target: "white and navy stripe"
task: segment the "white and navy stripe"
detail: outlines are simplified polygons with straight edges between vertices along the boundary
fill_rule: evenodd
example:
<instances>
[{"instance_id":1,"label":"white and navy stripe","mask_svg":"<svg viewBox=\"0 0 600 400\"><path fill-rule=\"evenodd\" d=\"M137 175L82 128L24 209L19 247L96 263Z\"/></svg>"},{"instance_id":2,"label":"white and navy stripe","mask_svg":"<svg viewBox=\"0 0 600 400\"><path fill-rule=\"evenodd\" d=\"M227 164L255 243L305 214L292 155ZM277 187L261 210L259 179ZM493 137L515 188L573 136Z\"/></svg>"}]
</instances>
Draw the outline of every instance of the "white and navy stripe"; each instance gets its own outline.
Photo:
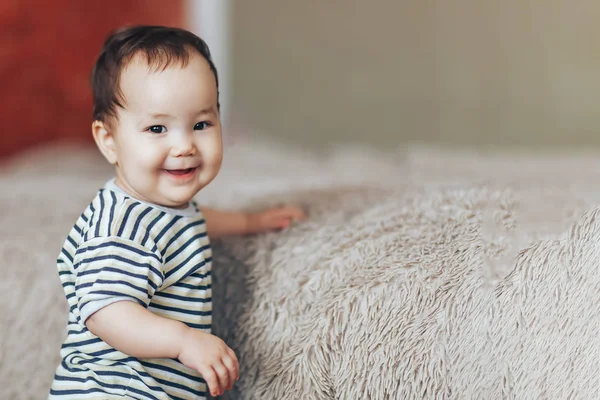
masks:
<instances>
[{"instance_id":1,"label":"white and navy stripe","mask_svg":"<svg viewBox=\"0 0 600 400\"><path fill-rule=\"evenodd\" d=\"M139 399L182 399L206 397L207 386L198 373L186 367L177 360L167 359L138 360L115 349L91 333L85 325L85 320L96 311L117 301L134 301L158 315L181 321L191 327L210 332L212 318L211 249L203 216L193 202L187 210L172 210L138 201L128 196L109 183L97 195L77 221L66 240L57 260L58 272L70 310L67 328L67 337L61 349L62 360L56 371L49 398L88 399L100 399L129 397Z\"/></svg>"}]
</instances>

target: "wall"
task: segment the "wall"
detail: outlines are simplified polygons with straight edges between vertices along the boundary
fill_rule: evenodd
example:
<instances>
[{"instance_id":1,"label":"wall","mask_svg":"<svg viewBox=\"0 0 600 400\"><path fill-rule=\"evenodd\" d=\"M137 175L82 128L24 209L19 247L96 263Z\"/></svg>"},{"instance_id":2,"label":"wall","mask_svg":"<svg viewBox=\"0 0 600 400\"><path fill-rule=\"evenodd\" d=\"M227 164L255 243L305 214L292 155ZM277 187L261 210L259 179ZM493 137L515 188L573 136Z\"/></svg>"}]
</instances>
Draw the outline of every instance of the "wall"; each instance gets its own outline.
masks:
<instances>
[{"instance_id":1,"label":"wall","mask_svg":"<svg viewBox=\"0 0 600 400\"><path fill-rule=\"evenodd\" d=\"M387 147L414 141L460 145L464 144L539 145L555 146L600 144L599 124L600 88L600 2L593 0L570 2L563 0L517 0L495 1L465 0L372 0L368 1L346 0L281 2L277 0L236 0L234 20L234 107L250 126L282 140L319 146L329 143L353 141Z\"/></svg>"},{"instance_id":2,"label":"wall","mask_svg":"<svg viewBox=\"0 0 600 400\"><path fill-rule=\"evenodd\" d=\"M219 81L219 89L220 117L226 134L228 122L228 114L231 98L231 81L230 70L233 66L231 55L232 44L231 41L231 27L232 5L230 0L187 0L185 12L188 27L193 32L204 40L210 48L211 58L217 69Z\"/></svg>"},{"instance_id":3,"label":"wall","mask_svg":"<svg viewBox=\"0 0 600 400\"><path fill-rule=\"evenodd\" d=\"M3 131L0 135L0 157L14 153L36 144L60 140L91 140L91 118L92 100L88 82L89 74L106 35L117 26L142 23L152 24L181 25L183 20L182 1L142 0L114 0L92 1L70 0L5 0L0 3L0 80L3 86L0 108L0 113Z\"/></svg>"}]
</instances>

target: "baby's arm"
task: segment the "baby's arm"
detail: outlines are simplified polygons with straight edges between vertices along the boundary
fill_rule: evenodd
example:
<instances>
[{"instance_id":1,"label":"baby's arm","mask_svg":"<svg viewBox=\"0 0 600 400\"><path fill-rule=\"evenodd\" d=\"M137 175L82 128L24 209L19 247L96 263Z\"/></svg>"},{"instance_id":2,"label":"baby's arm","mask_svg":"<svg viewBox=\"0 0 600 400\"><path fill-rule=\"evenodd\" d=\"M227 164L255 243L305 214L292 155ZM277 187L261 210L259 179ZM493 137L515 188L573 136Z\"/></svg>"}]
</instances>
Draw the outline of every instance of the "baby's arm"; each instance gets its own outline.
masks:
<instances>
[{"instance_id":1,"label":"baby's arm","mask_svg":"<svg viewBox=\"0 0 600 400\"><path fill-rule=\"evenodd\" d=\"M162 255L124 236L94 237L79 244L73 260L73 270L75 277L75 291L80 320L91 332L122 353L138 358L177 358L185 365L195 370L203 376L212 393L220 393L233 384L238 373L238 363L234 353L217 337L189 327L183 323L160 317L147 309L157 289L163 284L164 275Z\"/></svg>"},{"instance_id":2,"label":"baby's arm","mask_svg":"<svg viewBox=\"0 0 600 400\"><path fill-rule=\"evenodd\" d=\"M119 351L137 358L177 358L185 365L201 374L207 383L213 396L223 394L224 390L229 390L239 377L239 370L238 361L235 354L222 340L215 336L189 327L181 322L161 317L154 314L135 302L127 301L118 301L103 308L90 316L86 321L86 325L91 332Z\"/></svg>"},{"instance_id":3,"label":"baby's arm","mask_svg":"<svg viewBox=\"0 0 600 400\"><path fill-rule=\"evenodd\" d=\"M232 235L244 235L264 232L272 230L287 228L294 221L304 220L305 216L303 211L296 207L290 206L275 208L260 212L254 213L249 213L226 211L207 208L202 209L206 222L208 237L215 238Z\"/></svg>"}]
</instances>

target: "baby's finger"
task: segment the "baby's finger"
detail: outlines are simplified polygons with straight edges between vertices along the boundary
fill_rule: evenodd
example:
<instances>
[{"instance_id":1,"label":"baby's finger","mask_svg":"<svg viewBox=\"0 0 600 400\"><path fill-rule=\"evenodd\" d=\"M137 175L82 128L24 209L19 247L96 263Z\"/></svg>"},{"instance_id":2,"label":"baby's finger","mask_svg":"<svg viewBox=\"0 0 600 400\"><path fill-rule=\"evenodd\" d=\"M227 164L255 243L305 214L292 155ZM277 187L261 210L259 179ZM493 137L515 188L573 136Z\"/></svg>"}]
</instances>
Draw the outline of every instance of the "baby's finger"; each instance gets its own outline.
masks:
<instances>
[{"instance_id":1,"label":"baby's finger","mask_svg":"<svg viewBox=\"0 0 600 400\"><path fill-rule=\"evenodd\" d=\"M290 215L290 214L295 212L296 208L292 206L286 205L284 205L282 206L272 210L273 213L278 216Z\"/></svg>"},{"instance_id":2,"label":"baby's finger","mask_svg":"<svg viewBox=\"0 0 600 400\"><path fill-rule=\"evenodd\" d=\"M219 383L215 372L212 368L208 367L198 371L202 376L206 383L212 396L216 396L220 393Z\"/></svg>"},{"instance_id":3,"label":"baby's finger","mask_svg":"<svg viewBox=\"0 0 600 400\"><path fill-rule=\"evenodd\" d=\"M235 380L237 381L239 378L239 362L236 354L231 348L230 350L229 348L228 353L230 357L234 363L236 370L236 376Z\"/></svg>"},{"instance_id":4,"label":"baby's finger","mask_svg":"<svg viewBox=\"0 0 600 400\"><path fill-rule=\"evenodd\" d=\"M296 207L292 207L290 206L286 210L290 218L294 219L295 220L301 220L305 219L305 215L304 211Z\"/></svg>"},{"instance_id":5,"label":"baby's finger","mask_svg":"<svg viewBox=\"0 0 600 400\"><path fill-rule=\"evenodd\" d=\"M275 227L284 229L289 227L291 224L291 220L288 218L283 218L279 220L278 220Z\"/></svg>"},{"instance_id":6,"label":"baby's finger","mask_svg":"<svg viewBox=\"0 0 600 400\"><path fill-rule=\"evenodd\" d=\"M219 381L219 389L220 387L219 395L223 394L224 391L229 387L230 383L229 377L229 373L227 369L222 363L218 363L218 364L213 365L213 368L217 374Z\"/></svg>"},{"instance_id":7,"label":"baby's finger","mask_svg":"<svg viewBox=\"0 0 600 400\"><path fill-rule=\"evenodd\" d=\"M224 366L226 367L229 374L229 384L226 390L230 390L233 386L239 375L238 366L237 362L232 359L232 358L228 356L224 356L222 359Z\"/></svg>"}]
</instances>

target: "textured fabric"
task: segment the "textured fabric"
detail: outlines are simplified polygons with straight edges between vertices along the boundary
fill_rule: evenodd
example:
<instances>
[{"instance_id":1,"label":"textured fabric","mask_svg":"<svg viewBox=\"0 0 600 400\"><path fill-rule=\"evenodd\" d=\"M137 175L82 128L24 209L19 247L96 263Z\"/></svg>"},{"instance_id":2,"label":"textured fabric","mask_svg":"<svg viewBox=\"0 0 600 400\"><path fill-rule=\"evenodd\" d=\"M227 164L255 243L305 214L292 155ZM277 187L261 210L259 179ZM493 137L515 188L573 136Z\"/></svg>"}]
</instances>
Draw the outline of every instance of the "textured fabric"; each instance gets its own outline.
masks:
<instances>
[{"instance_id":1,"label":"textured fabric","mask_svg":"<svg viewBox=\"0 0 600 400\"><path fill-rule=\"evenodd\" d=\"M146 399L206 398L206 385L197 373L172 359L136 359L118 351L89 331L85 323L88 317L102 308L119 301L132 301L161 316L181 321L192 327L210 332L212 314L211 273L211 251L202 214L194 205L190 206L193 212L159 208L133 199L118 190L101 189L77 221L70 233L57 260L58 273L69 305L67 337L61 348L61 361L57 369L49 398L87 399L117 396ZM107 187L115 187L112 181Z\"/></svg>"},{"instance_id":2,"label":"textured fabric","mask_svg":"<svg viewBox=\"0 0 600 400\"><path fill-rule=\"evenodd\" d=\"M240 380L225 399L395 399L407 398L496 399L597 399L600 386L599 298L600 222L596 208L600 201L600 154L477 153L464 150L446 151L413 148L384 154L363 148L340 148L319 155L254 141L226 149L223 169L215 181L198 195L199 204L216 207L256 209L292 200L308 209L309 220L283 232L217 241L213 249L213 331L236 351L240 359ZM54 261L68 231L94 191L113 173L95 150L60 148L16 158L0 176L0 263L2 267L0 314L0 399L40 399L47 394L57 362L67 312Z\"/></svg>"}]
</instances>

